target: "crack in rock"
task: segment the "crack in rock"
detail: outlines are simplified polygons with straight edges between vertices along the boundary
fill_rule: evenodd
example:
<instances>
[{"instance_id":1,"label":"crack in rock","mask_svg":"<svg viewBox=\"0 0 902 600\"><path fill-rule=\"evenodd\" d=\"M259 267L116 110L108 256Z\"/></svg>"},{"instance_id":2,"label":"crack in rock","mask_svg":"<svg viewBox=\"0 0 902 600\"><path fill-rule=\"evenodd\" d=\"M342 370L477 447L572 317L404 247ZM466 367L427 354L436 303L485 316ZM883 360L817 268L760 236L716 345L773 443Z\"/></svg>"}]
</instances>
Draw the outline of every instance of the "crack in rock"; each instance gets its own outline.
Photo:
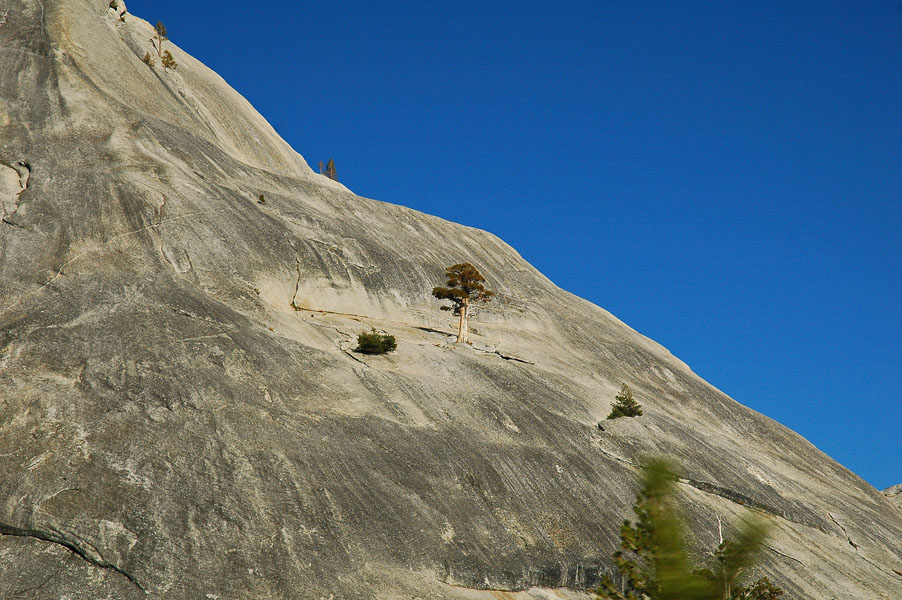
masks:
<instances>
[{"instance_id":1,"label":"crack in rock","mask_svg":"<svg viewBox=\"0 0 902 600\"><path fill-rule=\"evenodd\" d=\"M218 321L208 316L198 315L193 313L177 307L167 305L168 308L173 312L179 315L194 319L205 321L217 325L223 325Z\"/></svg>"},{"instance_id":2,"label":"crack in rock","mask_svg":"<svg viewBox=\"0 0 902 600\"><path fill-rule=\"evenodd\" d=\"M97 567L114 571L125 577L143 593L147 594L145 588L137 581L135 577L116 565L104 559L98 549L88 542L84 541L80 543L69 539L61 532L57 530L47 531L20 528L4 523L0 523L0 535L5 535L19 537L27 537L59 545L67 549L87 562ZM82 543L91 547L85 547Z\"/></svg>"},{"instance_id":3,"label":"crack in rock","mask_svg":"<svg viewBox=\"0 0 902 600\"><path fill-rule=\"evenodd\" d=\"M310 325L335 331L342 335L347 336L353 342L354 335L344 331L335 326L318 323L303 317L301 317L304 322ZM342 346L343 341L339 340L337 343L337 348L357 362L367 367L370 367L367 363L353 354L351 350Z\"/></svg>"},{"instance_id":4,"label":"crack in rock","mask_svg":"<svg viewBox=\"0 0 902 600\"><path fill-rule=\"evenodd\" d=\"M833 522L835 524L839 527L850 546L852 546L856 552L857 556L873 566L881 570L884 568L875 563L863 555L861 553L859 545L852 540L844 526L842 526L832 513L828 512L827 514Z\"/></svg>"},{"instance_id":5,"label":"crack in rock","mask_svg":"<svg viewBox=\"0 0 902 600\"><path fill-rule=\"evenodd\" d=\"M847 540L850 546L852 546L858 553L859 549L859 545L854 542L849 535L847 531L837 520L833 514L828 512L828 515L833 522L841 529Z\"/></svg>"},{"instance_id":6,"label":"crack in rock","mask_svg":"<svg viewBox=\"0 0 902 600\"><path fill-rule=\"evenodd\" d=\"M31 174L31 166L27 161L21 160L13 164L0 163L0 167L4 167L13 172L0 173L0 222L19 229L27 229L26 227L11 220L18 212L21 200L21 195L28 187ZM8 212L5 197L12 197L12 210Z\"/></svg>"},{"instance_id":7,"label":"crack in rock","mask_svg":"<svg viewBox=\"0 0 902 600\"><path fill-rule=\"evenodd\" d=\"M290 305L292 308L299 309L298 305L296 303L297 294L298 294L301 277L301 268L300 261L297 256L295 256L297 276L296 283L292 298Z\"/></svg>"},{"instance_id":8,"label":"crack in rock","mask_svg":"<svg viewBox=\"0 0 902 600\"><path fill-rule=\"evenodd\" d=\"M599 445L596 444L593 446L603 454L609 457L618 462L627 466L632 470L636 470L640 465L634 463L628 459L615 454L603 448Z\"/></svg>"},{"instance_id":9,"label":"crack in rock","mask_svg":"<svg viewBox=\"0 0 902 600\"><path fill-rule=\"evenodd\" d=\"M527 359L520 358L512 355L506 354L497 349L488 349L476 347L471 345L472 350L484 354L492 354L498 356L506 361L511 361L531 365L535 365L536 363ZM414 326L415 329L430 333L434 333L439 334L447 338L452 337L456 334L451 332L447 332L424 326Z\"/></svg>"},{"instance_id":10,"label":"crack in rock","mask_svg":"<svg viewBox=\"0 0 902 600\"><path fill-rule=\"evenodd\" d=\"M798 559L785 553L778 550L767 544L762 542L762 546L766 548L779 555L794 561L798 563L803 566L805 566L805 563Z\"/></svg>"},{"instance_id":11,"label":"crack in rock","mask_svg":"<svg viewBox=\"0 0 902 600\"><path fill-rule=\"evenodd\" d=\"M495 350L492 354L496 354L506 361L512 361L532 365L536 364L535 362L504 354L500 350Z\"/></svg>"},{"instance_id":12,"label":"crack in rock","mask_svg":"<svg viewBox=\"0 0 902 600\"><path fill-rule=\"evenodd\" d=\"M23 596L28 593L36 591L42 589L48 583L62 572L63 568L62 567L50 573L46 578L36 585L14 592L13 596Z\"/></svg>"},{"instance_id":13,"label":"crack in rock","mask_svg":"<svg viewBox=\"0 0 902 600\"><path fill-rule=\"evenodd\" d=\"M296 303L297 293L298 295L301 276L301 264L298 251L296 247L288 236L285 237L288 244L293 249L297 275L295 287L290 306L296 310L301 308Z\"/></svg>"}]
</instances>

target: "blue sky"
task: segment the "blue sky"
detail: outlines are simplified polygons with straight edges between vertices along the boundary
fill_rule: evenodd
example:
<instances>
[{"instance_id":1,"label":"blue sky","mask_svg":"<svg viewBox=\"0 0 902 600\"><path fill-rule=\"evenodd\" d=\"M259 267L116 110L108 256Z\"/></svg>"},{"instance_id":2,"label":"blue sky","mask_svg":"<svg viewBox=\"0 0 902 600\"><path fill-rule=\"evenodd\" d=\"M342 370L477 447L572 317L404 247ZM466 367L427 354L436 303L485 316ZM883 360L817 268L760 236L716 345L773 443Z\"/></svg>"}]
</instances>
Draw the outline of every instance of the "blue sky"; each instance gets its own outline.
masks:
<instances>
[{"instance_id":1,"label":"blue sky","mask_svg":"<svg viewBox=\"0 0 902 600\"><path fill-rule=\"evenodd\" d=\"M258 109L312 166L334 156L340 180L358 194L407 206L498 234L558 285L592 301L665 346L707 380L737 400L785 424L880 489L902 481L902 364L900 324L902 281L902 4L897 0L862 2L427 2L257 3L229 0L128 0L128 10L152 22L163 20L173 41L222 75Z\"/></svg>"}]
</instances>

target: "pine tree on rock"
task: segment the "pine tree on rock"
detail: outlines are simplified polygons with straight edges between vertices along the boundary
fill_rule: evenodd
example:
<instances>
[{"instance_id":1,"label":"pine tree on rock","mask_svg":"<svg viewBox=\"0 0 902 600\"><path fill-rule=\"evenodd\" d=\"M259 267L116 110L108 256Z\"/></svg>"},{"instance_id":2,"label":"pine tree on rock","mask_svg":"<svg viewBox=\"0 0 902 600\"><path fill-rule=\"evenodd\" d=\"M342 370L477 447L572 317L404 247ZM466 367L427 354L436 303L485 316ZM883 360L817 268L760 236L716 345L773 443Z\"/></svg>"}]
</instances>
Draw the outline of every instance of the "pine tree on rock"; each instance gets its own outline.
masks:
<instances>
[{"instance_id":1,"label":"pine tree on rock","mask_svg":"<svg viewBox=\"0 0 902 600\"><path fill-rule=\"evenodd\" d=\"M331 179L337 182L337 174L335 164L333 159L329 157L325 170L325 175Z\"/></svg>"},{"instance_id":2,"label":"pine tree on rock","mask_svg":"<svg viewBox=\"0 0 902 600\"><path fill-rule=\"evenodd\" d=\"M469 331L468 322L470 305L474 302L487 302L496 294L486 289L484 285L485 279L475 266L467 262L446 267L447 287L434 287L432 293L435 298L451 301L451 306L442 306L442 310L451 310L455 316L460 317L456 343L469 343Z\"/></svg>"},{"instance_id":3,"label":"pine tree on rock","mask_svg":"<svg viewBox=\"0 0 902 600\"><path fill-rule=\"evenodd\" d=\"M621 392L615 398L615 403L607 419L613 419L621 417L634 417L643 415L643 411L640 404L633 398L633 393L630 387L626 384L622 384Z\"/></svg>"},{"instance_id":4,"label":"pine tree on rock","mask_svg":"<svg viewBox=\"0 0 902 600\"><path fill-rule=\"evenodd\" d=\"M155 36L154 36L157 40L157 45L158 55L161 59L163 56L163 41L168 40L167 31L165 25L159 20L155 26Z\"/></svg>"}]
</instances>

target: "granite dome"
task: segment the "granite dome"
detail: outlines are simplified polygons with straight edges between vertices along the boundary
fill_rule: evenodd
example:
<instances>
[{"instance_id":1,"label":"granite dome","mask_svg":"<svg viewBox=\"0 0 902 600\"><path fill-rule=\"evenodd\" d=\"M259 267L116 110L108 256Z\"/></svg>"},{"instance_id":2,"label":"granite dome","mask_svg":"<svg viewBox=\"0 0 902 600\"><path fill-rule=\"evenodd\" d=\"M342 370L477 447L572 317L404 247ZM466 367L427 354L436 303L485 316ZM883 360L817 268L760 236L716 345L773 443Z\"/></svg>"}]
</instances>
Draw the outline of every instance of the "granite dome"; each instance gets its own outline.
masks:
<instances>
[{"instance_id":1,"label":"granite dome","mask_svg":"<svg viewBox=\"0 0 902 600\"><path fill-rule=\"evenodd\" d=\"M601 308L559 289L495 235L361 196L312 171L249 104L214 73L169 42L178 69L151 68L140 60L151 47L152 25L130 14L122 22L106 0L19 0L0 27L0 557L0 596L44 598L494 598L503 590L516 598L581 597L605 570L635 496L638 459L649 453L677 457L686 469L679 489L701 553L716 544L718 516L729 522L752 510L774 524L761 570L795 598L897 598L902 594L902 515L883 495L787 428L737 403L695 375L684 363ZM430 293L450 263L476 264L498 296L471 321L472 348L452 344L455 326ZM387 330L398 339L398 351L382 358L351 353L357 333L372 328ZM629 383L646 414L598 428L622 383Z\"/></svg>"}]
</instances>

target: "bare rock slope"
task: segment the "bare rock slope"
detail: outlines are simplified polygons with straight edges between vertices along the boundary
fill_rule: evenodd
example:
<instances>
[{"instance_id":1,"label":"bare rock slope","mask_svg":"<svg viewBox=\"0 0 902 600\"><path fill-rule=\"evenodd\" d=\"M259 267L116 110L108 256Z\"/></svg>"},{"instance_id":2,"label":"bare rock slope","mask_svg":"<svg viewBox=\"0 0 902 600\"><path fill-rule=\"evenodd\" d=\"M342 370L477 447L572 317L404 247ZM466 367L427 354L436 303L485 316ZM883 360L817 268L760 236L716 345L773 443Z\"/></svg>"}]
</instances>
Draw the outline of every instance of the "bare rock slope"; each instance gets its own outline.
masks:
<instances>
[{"instance_id":1,"label":"bare rock slope","mask_svg":"<svg viewBox=\"0 0 902 600\"><path fill-rule=\"evenodd\" d=\"M170 43L178 70L148 67L140 58L153 50L150 24L129 14L122 22L105 0L16 0L0 29L0 598L493 598L505 590L517 598L579 597L605 571L636 492L637 459L648 452L678 457L686 469L679 490L696 535L699 556L716 543L718 516L728 522L751 510L767 516L774 528L761 569L797 598L902 598L902 514L874 489L780 424L741 406L696 376L669 352L592 304L559 289L493 235L359 196L313 172L249 104L215 74ZM429 295L445 265L466 259L478 265L499 297L476 317L473 349L448 344L454 325ZM631 384L646 414L597 429L622 381ZM350 353L358 331L382 328L398 337L398 352L380 358Z\"/></svg>"},{"instance_id":2,"label":"bare rock slope","mask_svg":"<svg viewBox=\"0 0 902 600\"><path fill-rule=\"evenodd\" d=\"M896 506L902 509L902 484L898 484L888 488L883 491L884 496L892 503Z\"/></svg>"}]
</instances>

